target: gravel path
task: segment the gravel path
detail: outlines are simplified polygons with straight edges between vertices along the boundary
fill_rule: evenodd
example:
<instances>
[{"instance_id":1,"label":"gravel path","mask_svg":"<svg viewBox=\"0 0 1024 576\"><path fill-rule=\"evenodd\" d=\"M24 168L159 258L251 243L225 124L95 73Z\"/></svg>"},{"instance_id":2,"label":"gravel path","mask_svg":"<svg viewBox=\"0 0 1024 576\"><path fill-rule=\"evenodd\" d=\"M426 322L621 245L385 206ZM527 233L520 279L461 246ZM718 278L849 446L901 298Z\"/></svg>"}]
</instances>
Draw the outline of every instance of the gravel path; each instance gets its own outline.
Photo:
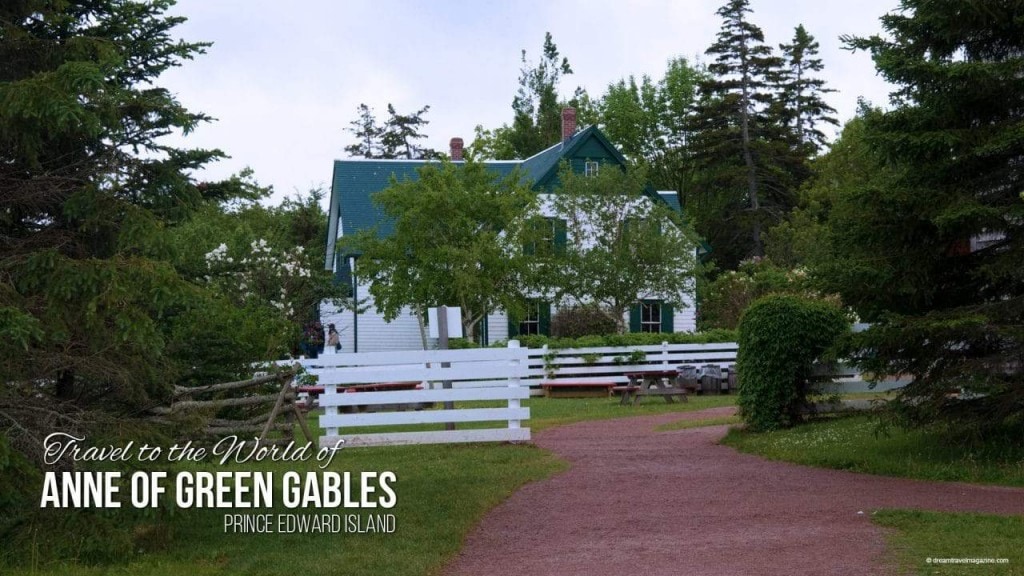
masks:
<instances>
[{"instance_id":1,"label":"gravel path","mask_svg":"<svg viewBox=\"0 0 1024 576\"><path fill-rule=\"evenodd\" d=\"M733 414L732 406L695 412L586 422L536 433L535 442L571 462L571 470L527 486L485 516L444 573L448 575L500 576L589 575L758 575L885 574L883 530L870 522L871 511L882 508L916 508L946 511L973 511L1002 514L1024 514L1024 489L907 480L820 469L769 461L715 444L727 429L723 426L655 433L655 426L684 419L702 419Z\"/></svg>"}]
</instances>

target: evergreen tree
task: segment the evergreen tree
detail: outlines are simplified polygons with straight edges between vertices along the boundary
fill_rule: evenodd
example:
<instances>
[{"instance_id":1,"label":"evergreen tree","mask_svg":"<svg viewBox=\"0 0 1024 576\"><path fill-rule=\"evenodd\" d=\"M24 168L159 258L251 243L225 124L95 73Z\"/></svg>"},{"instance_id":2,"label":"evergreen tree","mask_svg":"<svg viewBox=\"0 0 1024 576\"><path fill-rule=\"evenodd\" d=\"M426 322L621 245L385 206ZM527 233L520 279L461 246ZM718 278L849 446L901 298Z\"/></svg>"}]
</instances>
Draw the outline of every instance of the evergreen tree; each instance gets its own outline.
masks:
<instances>
[{"instance_id":1,"label":"evergreen tree","mask_svg":"<svg viewBox=\"0 0 1024 576\"><path fill-rule=\"evenodd\" d=\"M795 30L792 43L779 45L785 59L785 64L780 81L780 97L778 101L783 107L781 112L784 116L787 124L794 130L799 142L808 148L809 153L816 154L825 143L826 138L819 128L822 123L839 126L835 116L836 111L823 100L823 94L835 91L826 87L823 79L813 77L813 73L820 73L823 68L822 60L816 57L818 52L819 44L806 30L801 23Z\"/></svg>"},{"instance_id":2,"label":"evergreen tree","mask_svg":"<svg viewBox=\"0 0 1024 576\"><path fill-rule=\"evenodd\" d=\"M512 105L514 113L512 130L509 136L516 156L520 158L526 158L561 140L561 115L558 92L558 86L561 76L573 73L567 58L561 57L550 33L546 32L541 57L536 66L528 63L526 50L522 50L522 65L518 90Z\"/></svg>"},{"instance_id":3,"label":"evergreen tree","mask_svg":"<svg viewBox=\"0 0 1024 576\"><path fill-rule=\"evenodd\" d=\"M428 137L419 131L430 122L422 117L429 111L429 105L411 114L399 114L391 103L387 104L388 118L383 125L378 124L371 108L365 104L360 104L358 108L359 117L350 123L350 127L345 129L357 137L357 142L343 148L350 156L372 159L426 159L438 157L436 150L417 146L416 141Z\"/></svg>"},{"instance_id":4,"label":"evergreen tree","mask_svg":"<svg viewBox=\"0 0 1024 576\"><path fill-rule=\"evenodd\" d=\"M709 74L700 84L700 100L690 121L691 147L695 173L699 178L692 189L683 193L684 207L697 218L698 231L710 240L716 261L725 267L734 268L743 258L764 256L762 232L779 220L794 204L794 166L800 160L793 157L792 141L772 105L783 62L764 41L763 31L748 19L748 0L731 0L716 12L724 20L716 41L705 52L714 59L707 67Z\"/></svg>"},{"instance_id":5,"label":"evergreen tree","mask_svg":"<svg viewBox=\"0 0 1024 576\"><path fill-rule=\"evenodd\" d=\"M535 64L528 61L526 49L522 51L519 85L511 106L514 114L512 124L489 130L479 126L476 130L476 138L469 148L471 154L480 159L521 159L526 158L561 141L561 109L566 106L577 108L577 121L589 122L596 118L596 110L588 94L578 87L569 101L560 101L559 96L559 82L563 76L573 73L567 58L561 57L549 31L545 36L540 60Z\"/></svg>"},{"instance_id":6,"label":"evergreen tree","mask_svg":"<svg viewBox=\"0 0 1024 576\"><path fill-rule=\"evenodd\" d=\"M903 0L900 9L881 18L887 36L843 39L854 49L870 51L879 72L897 87L891 111L865 118L864 139L876 155L895 169L891 180L855 187L836 202L828 219L834 253L848 263L844 270L815 272L866 320L877 323L859 340L865 370L878 374L909 374L914 378L902 393L898 411L908 422L963 421L979 432L1005 425L1021 428L1024 421L1024 248L1024 206L1019 197L1024 175L1024 16L1020 1ZM951 397L950 390L967 393Z\"/></svg>"},{"instance_id":7,"label":"evergreen tree","mask_svg":"<svg viewBox=\"0 0 1024 576\"><path fill-rule=\"evenodd\" d=\"M427 159L437 157L438 153L433 149L418 147L415 142L427 136L419 131L430 122L422 117L429 111L430 105L425 106L416 112L406 115L398 114L389 102L388 107L389 117L383 129L380 139L382 151L381 158L394 159L398 158L415 159Z\"/></svg>"},{"instance_id":8,"label":"evergreen tree","mask_svg":"<svg viewBox=\"0 0 1024 576\"><path fill-rule=\"evenodd\" d=\"M384 157L381 140L384 133L384 127L379 126L371 108L362 102L358 108L358 118L350 122L350 127L345 129L356 137L357 142L343 148L351 157L359 157L371 159Z\"/></svg>"}]
</instances>

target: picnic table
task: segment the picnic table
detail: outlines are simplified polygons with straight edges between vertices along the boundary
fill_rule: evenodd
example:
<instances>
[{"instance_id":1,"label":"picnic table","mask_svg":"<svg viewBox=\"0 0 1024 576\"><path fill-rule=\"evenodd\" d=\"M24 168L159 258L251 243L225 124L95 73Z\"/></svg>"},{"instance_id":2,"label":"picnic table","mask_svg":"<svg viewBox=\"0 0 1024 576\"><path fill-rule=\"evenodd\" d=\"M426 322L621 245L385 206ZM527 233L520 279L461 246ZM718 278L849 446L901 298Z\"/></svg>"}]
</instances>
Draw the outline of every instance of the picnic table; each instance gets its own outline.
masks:
<instances>
[{"instance_id":1,"label":"picnic table","mask_svg":"<svg viewBox=\"0 0 1024 576\"><path fill-rule=\"evenodd\" d=\"M677 395L682 402L687 402L686 389L679 385L676 380L678 370L653 370L649 371L630 372L624 374L629 380L629 385L616 388L622 391L620 405L634 405L638 403L641 396L662 396L669 403L674 403Z\"/></svg>"}]
</instances>

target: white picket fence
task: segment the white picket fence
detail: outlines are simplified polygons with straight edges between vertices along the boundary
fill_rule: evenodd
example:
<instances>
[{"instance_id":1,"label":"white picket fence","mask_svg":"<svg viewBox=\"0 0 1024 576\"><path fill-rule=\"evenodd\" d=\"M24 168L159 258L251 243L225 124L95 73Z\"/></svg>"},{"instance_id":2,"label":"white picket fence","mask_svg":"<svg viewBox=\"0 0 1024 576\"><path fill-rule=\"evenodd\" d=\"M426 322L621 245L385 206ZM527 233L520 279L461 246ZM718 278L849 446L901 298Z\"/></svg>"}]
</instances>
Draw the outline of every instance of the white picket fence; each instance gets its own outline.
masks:
<instances>
[{"instance_id":1,"label":"white picket fence","mask_svg":"<svg viewBox=\"0 0 1024 576\"><path fill-rule=\"evenodd\" d=\"M703 344L675 344L663 343L658 345L559 349L530 349L529 360L529 382L536 387L543 381L570 380L576 382L607 382L626 383L629 379L623 375L629 372L674 369L681 365L692 365L700 367L711 363L729 371L735 364L738 347L735 342Z\"/></svg>"},{"instance_id":2,"label":"white picket fence","mask_svg":"<svg viewBox=\"0 0 1024 576\"><path fill-rule=\"evenodd\" d=\"M521 401L529 396L529 389L523 381L528 375L528 350L520 347L518 341L511 341L507 348L324 354L317 359L301 361L324 388L318 403L324 410L319 423L327 432L320 440L320 447L333 447L342 439L345 446L357 446L530 440L530 429L521 425L530 415L529 408L521 406ZM506 407L359 412L359 407L471 401L496 401L507 401ZM405 425L483 422L501 421L505 426L497 428L393 432L361 432L352 428ZM409 382L422 382L421 389L380 391L344 392L344 385ZM448 390L441 385L450 381L453 386Z\"/></svg>"}]
</instances>

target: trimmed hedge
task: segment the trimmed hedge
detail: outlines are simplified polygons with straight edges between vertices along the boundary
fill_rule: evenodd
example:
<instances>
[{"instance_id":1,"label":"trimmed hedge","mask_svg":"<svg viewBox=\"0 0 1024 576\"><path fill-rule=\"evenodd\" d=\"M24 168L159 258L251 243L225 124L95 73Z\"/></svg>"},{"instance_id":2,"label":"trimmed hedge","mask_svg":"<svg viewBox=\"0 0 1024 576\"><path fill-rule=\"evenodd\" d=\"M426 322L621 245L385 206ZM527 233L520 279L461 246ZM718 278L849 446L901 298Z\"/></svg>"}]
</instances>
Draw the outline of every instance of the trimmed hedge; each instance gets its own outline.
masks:
<instances>
[{"instance_id":1,"label":"trimmed hedge","mask_svg":"<svg viewBox=\"0 0 1024 576\"><path fill-rule=\"evenodd\" d=\"M739 403L741 415L751 430L770 430L792 426L800 421L807 395L812 392L812 364L831 348L839 337L848 331L850 324L843 311L833 304L794 295L773 294L758 299L748 307L740 320L737 365L739 381Z\"/></svg>"},{"instance_id":2,"label":"trimmed hedge","mask_svg":"<svg viewBox=\"0 0 1024 576\"><path fill-rule=\"evenodd\" d=\"M516 337L523 347L534 348L541 348L546 344L549 349L584 348L593 347L658 345L664 342L672 344L695 344L729 342L735 342L737 338L737 332L733 330L716 329L708 331L695 333L637 333L585 336L578 338L552 338L545 336L533 335ZM492 346L503 347L507 345L507 341L499 341Z\"/></svg>"}]
</instances>

